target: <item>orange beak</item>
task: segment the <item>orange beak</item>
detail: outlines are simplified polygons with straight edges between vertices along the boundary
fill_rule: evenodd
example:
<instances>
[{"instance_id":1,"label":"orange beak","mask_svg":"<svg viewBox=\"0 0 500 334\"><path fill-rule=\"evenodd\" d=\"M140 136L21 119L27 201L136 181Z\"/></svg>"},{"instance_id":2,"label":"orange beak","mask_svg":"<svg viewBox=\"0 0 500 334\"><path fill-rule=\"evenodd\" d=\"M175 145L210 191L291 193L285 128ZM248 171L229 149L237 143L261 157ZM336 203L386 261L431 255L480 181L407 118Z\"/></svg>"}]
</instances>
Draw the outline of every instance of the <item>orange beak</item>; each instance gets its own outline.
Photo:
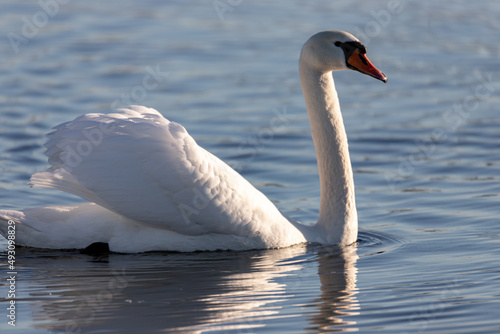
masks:
<instances>
[{"instance_id":1,"label":"orange beak","mask_svg":"<svg viewBox=\"0 0 500 334\"><path fill-rule=\"evenodd\" d=\"M373 77L386 83L388 79L386 75L376 68L368 59L365 54L360 52L357 48L348 59L347 62L347 66L362 73Z\"/></svg>"}]
</instances>

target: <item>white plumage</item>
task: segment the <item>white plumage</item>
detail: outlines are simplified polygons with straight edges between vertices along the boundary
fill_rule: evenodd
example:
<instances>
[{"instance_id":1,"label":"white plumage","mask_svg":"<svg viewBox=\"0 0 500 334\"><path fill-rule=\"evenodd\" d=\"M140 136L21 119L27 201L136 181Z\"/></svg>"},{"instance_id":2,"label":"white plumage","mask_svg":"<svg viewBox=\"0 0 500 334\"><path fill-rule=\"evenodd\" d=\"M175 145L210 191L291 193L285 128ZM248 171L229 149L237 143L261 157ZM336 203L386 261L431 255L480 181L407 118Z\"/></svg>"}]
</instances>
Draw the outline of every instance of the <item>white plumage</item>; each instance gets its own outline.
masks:
<instances>
[{"instance_id":1,"label":"white plumage","mask_svg":"<svg viewBox=\"0 0 500 334\"><path fill-rule=\"evenodd\" d=\"M16 243L23 245L46 248L84 248L95 242L108 243L111 250L119 252L137 252L155 250L190 251L198 250L272 248L288 246L308 241L314 242L348 244L354 242L357 234L357 222L350 162L342 123L333 81L321 82L325 73L330 75L332 70L347 68L344 58L346 51L330 43L332 39L343 42L358 41L351 35L340 32L328 32L313 36L303 49L301 57L301 79L312 126L319 163L322 186L322 203L324 198L342 201L320 208L320 219L317 225L307 227L284 216L271 201L225 163L199 146L181 125L167 120L156 110L140 106L132 106L111 114L87 114L55 127L46 145L50 169L34 174L29 182L35 187L51 188L74 194L90 202L76 205L43 207L16 211L6 210L0 211L0 232L5 236L7 231L5 222L10 219L16 222ZM327 68L321 72L308 63L319 45L331 53ZM339 182L331 182L332 178L322 177L322 166L325 162L327 167L345 174ZM328 126L320 124L333 117L337 119ZM328 150L319 149L317 141L328 146ZM337 208L334 214L327 212L332 208Z\"/></svg>"}]
</instances>

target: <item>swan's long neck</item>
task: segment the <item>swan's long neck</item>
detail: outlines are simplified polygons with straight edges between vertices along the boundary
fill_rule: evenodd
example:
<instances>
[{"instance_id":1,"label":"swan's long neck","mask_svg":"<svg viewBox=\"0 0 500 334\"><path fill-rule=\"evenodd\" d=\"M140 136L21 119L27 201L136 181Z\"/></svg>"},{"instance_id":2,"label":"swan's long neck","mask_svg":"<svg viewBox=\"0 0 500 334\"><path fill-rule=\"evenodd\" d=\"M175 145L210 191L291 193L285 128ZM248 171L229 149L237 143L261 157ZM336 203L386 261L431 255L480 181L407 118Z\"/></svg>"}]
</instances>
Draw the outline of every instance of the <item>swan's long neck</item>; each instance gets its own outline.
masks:
<instances>
[{"instance_id":1,"label":"swan's long neck","mask_svg":"<svg viewBox=\"0 0 500 334\"><path fill-rule=\"evenodd\" d=\"M309 117L318 164L321 192L319 218L317 224L322 240L334 244L347 245L356 241L358 228L355 200L353 176L348 147L347 138L340 109L338 97L331 72L323 73L311 69L301 62L299 62L300 79Z\"/></svg>"}]
</instances>

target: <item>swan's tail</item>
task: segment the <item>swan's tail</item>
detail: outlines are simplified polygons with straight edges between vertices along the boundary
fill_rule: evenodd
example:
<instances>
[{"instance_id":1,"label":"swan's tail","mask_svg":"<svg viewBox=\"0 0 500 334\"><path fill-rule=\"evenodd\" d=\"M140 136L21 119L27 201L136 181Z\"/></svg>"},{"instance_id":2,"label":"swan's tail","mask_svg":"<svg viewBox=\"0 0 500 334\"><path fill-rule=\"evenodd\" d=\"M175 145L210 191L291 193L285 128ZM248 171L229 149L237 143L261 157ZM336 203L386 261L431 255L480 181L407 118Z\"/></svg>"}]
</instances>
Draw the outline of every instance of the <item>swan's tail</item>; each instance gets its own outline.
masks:
<instances>
[{"instance_id":1,"label":"swan's tail","mask_svg":"<svg viewBox=\"0 0 500 334\"><path fill-rule=\"evenodd\" d=\"M9 226L15 224L15 223L8 214L11 211L2 211L4 210L0 211L0 233L5 239L9 240L9 230ZM11 237L10 239L12 239L15 237ZM10 229L12 230L12 226Z\"/></svg>"},{"instance_id":2,"label":"swan's tail","mask_svg":"<svg viewBox=\"0 0 500 334\"><path fill-rule=\"evenodd\" d=\"M83 203L77 205L55 206L32 208L21 211L7 210L0 210L0 234L6 239L19 246L26 246L39 248L60 249L84 249L94 243L108 243L110 238L111 230L119 223L123 221L119 216L93 203Z\"/></svg>"},{"instance_id":3,"label":"swan's tail","mask_svg":"<svg viewBox=\"0 0 500 334\"><path fill-rule=\"evenodd\" d=\"M31 226L28 222L24 222L25 218L23 211L5 210L0 210L0 233L3 237L9 241L9 246L10 244L19 245L23 245L28 240L24 240L26 235L34 235L41 232L33 226Z\"/></svg>"}]
</instances>

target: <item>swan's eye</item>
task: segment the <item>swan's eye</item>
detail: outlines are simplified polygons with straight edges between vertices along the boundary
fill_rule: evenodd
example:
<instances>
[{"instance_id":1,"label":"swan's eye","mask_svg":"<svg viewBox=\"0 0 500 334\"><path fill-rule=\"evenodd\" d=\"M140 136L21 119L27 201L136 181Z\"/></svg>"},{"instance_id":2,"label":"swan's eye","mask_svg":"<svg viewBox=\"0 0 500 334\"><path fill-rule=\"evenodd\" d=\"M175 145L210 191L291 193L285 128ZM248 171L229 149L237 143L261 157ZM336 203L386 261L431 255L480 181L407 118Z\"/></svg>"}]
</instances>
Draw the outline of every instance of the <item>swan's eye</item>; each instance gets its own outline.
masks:
<instances>
[{"instance_id":1,"label":"swan's eye","mask_svg":"<svg viewBox=\"0 0 500 334\"><path fill-rule=\"evenodd\" d=\"M335 46L340 47L342 43L340 41L336 41L334 44Z\"/></svg>"}]
</instances>

